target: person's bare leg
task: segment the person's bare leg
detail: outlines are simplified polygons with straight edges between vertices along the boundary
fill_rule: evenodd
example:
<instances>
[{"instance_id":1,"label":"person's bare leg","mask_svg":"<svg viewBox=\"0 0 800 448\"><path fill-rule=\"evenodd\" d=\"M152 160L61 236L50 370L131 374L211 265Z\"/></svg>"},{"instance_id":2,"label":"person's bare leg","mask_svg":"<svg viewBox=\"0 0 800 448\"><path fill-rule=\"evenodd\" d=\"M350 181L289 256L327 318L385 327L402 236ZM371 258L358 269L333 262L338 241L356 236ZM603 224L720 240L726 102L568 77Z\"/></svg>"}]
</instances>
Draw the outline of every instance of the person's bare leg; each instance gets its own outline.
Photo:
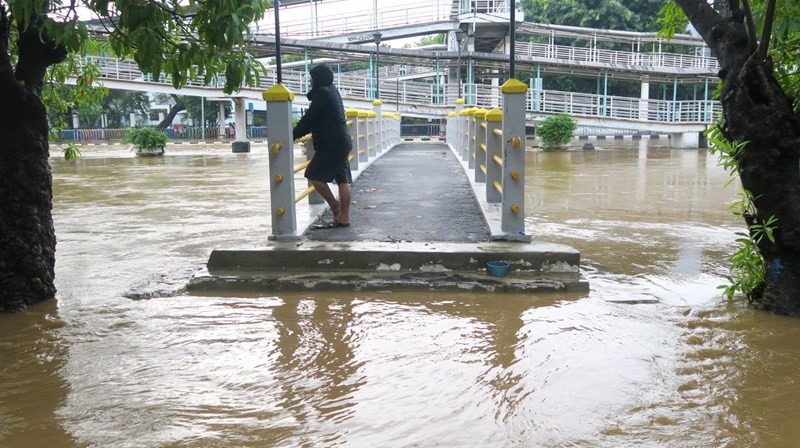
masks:
<instances>
[{"instance_id":1,"label":"person's bare leg","mask_svg":"<svg viewBox=\"0 0 800 448\"><path fill-rule=\"evenodd\" d=\"M339 203L334 196L330 188L327 183L320 181L314 180L310 180L315 189L323 198L331 209L333 216L333 220L338 223L337 219L340 214L341 207Z\"/></svg>"},{"instance_id":2,"label":"person's bare leg","mask_svg":"<svg viewBox=\"0 0 800 448\"><path fill-rule=\"evenodd\" d=\"M352 195L350 183L344 182L339 184L338 183L339 195L340 213L336 221L342 224L350 224L349 213Z\"/></svg>"}]
</instances>

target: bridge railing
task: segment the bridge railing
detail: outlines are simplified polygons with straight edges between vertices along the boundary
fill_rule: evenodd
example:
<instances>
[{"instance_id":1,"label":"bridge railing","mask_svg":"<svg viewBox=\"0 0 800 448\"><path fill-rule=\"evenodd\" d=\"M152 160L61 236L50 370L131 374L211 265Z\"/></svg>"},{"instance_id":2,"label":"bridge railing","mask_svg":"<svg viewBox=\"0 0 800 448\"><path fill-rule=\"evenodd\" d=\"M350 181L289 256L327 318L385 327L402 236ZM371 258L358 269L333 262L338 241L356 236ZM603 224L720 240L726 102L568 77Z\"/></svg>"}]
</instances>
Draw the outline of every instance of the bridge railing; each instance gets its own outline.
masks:
<instances>
[{"instance_id":1,"label":"bridge railing","mask_svg":"<svg viewBox=\"0 0 800 448\"><path fill-rule=\"evenodd\" d=\"M494 204L499 206L500 218L500 231L492 231L493 239L500 239L530 241L530 237L526 234L524 224L525 212L524 208L525 180L525 101L527 85L515 80L508 80L500 89L503 96L503 109L495 108L489 110L478 107L464 108L463 100L457 101L455 110L448 115L447 130L447 143L464 164L471 181L475 184L483 184L481 199L490 205Z\"/></svg>"},{"instance_id":2,"label":"bridge railing","mask_svg":"<svg viewBox=\"0 0 800 448\"><path fill-rule=\"evenodd\" d=\"M298 233L298 218L296 204L307 197L311 205L319 205L316 211L319 216L325 210L320 206L324 202L311 185L299 195L295 195L295 175L303 171L314 155L313 137L301 139L297 144L305 144L307 162L295 166L295 144L292 140L291 110L294 94L282 84L277 84L263 93L263 98L267 103L268 115L268 126L271 131L268 138L270 181L270 196L272 227L272 233L269 238L274 240L297 239L302 235ZM370 164L400 140L399 117L394 114L382 113L382 102L375 100L372 110L346 109L347 127L354 145L349 157L354 180Z\"/></svg>"},{"instance_id":3,"label":"bridge railing","mask_svg":"<svg viewBox=\"0 0 800 448\"><path fill-rule=\"evenodd\" d=\"M192 142L200 142L229 141L235 138L235 132L228 127L210 126L204 128L197 126L174 126L174 127L158 129L168 137L173 143ZM87 129L65 129L57 131L56 143L71 142L79 144L113 144L121 141L132 128L89 128ZM248 139L255 140L261 140L266 138L268 134L267 128L263 126L248 126L246 130Z\"/></svg>"},{"instance_id":4,"label":"bridge railing","mask_svg":"<svg viewBox=\"0 0 800 448\"><path fill-rule=\"evenodd\" d=\"M572 114L677 123L684 122L710 122L722 106L716 101L704 100L681 101L677 102L664 100L644 99L547 90L530 88L526 105L527 111ZM453 104L458 97L457 87L453 84L442 84L408 81L387 80L381 78L380 87L381 95L384 100L414 105L436 105ZM141 73L133 62L106 57L87 57L102 69L102 78L146 84L157 82ZM343 97L355 99L370 99L374 97L374 86L368 76L358 76L348 73L336 74L335 81ZM489 84L463 84L464 95L468 102L486 108L503 107L503 96ZM292 91L306 92L310 86L305 71L289 70L283 76L283 84ZM262 78L258 88L264 89L278 81L272 70L267 76ZM220 89L223 80L217 80L206 86L200 81L189 82L189 86ZM158 82L172 85L169 76L162 75Z\"/></svg>"},{"instance_id":5,"label":"bridge railing","mask_svg":"<svg viewBox=\"0 0 800 448\"><path fill-rule=\"evenodd\" d=\"M719 64L716 58L702 56L661 52L633 52L601 49L594 47L581 47L539 43L516 42L515 47L516 55L556 60L567 60L573 62L587 62L611 64L620 64L647 67L691 69L704 69L715 72L719 70Z\"/></svg>"}]
</instances>

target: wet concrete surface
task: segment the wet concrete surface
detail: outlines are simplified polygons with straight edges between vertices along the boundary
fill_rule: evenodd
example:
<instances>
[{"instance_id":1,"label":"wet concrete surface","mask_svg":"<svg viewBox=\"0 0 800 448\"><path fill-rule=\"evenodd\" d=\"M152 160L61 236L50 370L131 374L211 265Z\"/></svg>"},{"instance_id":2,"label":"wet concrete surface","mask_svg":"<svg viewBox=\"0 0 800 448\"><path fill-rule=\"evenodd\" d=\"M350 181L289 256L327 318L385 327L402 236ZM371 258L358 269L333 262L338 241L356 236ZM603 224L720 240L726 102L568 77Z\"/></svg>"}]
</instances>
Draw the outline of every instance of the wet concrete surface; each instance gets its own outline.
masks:
<instances>
[{"instance_id":1,"label":"wet concrete surface","mask_svg":"<svg viewBox=\"0 0 800 448\"><path fill-rule=\"evenodd\" d=\"M351 226L346 228L318 229L310 228L305 237L310 240L336 242L355 241L410 242L480 242L489 240L491 235L462 166L445 144L417 144L400 144L383 156L361 174L352 186L353 198L350 215ZM321 219L332 222L331 211L327 211Z\"/></svg>"}]
</instances>

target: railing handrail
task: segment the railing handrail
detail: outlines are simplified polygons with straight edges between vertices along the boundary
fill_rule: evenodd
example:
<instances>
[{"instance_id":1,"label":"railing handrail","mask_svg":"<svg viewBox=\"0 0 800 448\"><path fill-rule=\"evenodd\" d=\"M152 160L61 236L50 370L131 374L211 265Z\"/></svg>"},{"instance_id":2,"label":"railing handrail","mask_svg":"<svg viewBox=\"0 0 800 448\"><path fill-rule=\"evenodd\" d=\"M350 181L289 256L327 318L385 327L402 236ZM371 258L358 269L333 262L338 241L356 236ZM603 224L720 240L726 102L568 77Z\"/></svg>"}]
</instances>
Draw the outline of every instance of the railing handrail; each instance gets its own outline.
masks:
<instances>
[{"instance_id":1,"label":"railing handrail","mask_svg":"<svg viewBox=\"0 0 800 448\"><path fill-rule=\"evenodd\" d=\"M713 113L692 114L681 112L689 110L714 112L720 109L719 102L711 100L683 100L676 102L669 100L645 99L583 93L530 89L526 110L534 112L570 113L575 109L583 108L588 112L578 115L586 115L628 119L638 117L640 111L655 111L647 115L647 120L657 123L708 122L713 118ZM428 104L433 98L452 99L455 87L450 84L438 85L415 81L387 82L382 79L381 86L382 97L388 101L402 99L405 104ZM131 61L122 61L109 57L92 56L88 58L98 63L103 70L102 79L117 79L125 81L140 81L146 78ZM369 84L369 80L361 77L342 74L337 76L337 85L344 98L372 99L372 90ZM498 107L502 105L502 99L495 89L488 85L474 84L464 84L464 88L472 102L482 107ZM305 91L305 73L298 71L288 71L283 78L284 83L289 89L300 92ZM267 76L262 81L262 88L266 89L268 83L275 80ZM208 87L199 82L191 82L190 86ZM567 104L562 99L568 97L577 103ZM163 83L172 85L166 77ZM602 102L606 102L605 107L598 106ZM667 114L662 113L666 110L674 111ZM587 103L595 107L586 108Z\"/></svg>"}]
</instances>

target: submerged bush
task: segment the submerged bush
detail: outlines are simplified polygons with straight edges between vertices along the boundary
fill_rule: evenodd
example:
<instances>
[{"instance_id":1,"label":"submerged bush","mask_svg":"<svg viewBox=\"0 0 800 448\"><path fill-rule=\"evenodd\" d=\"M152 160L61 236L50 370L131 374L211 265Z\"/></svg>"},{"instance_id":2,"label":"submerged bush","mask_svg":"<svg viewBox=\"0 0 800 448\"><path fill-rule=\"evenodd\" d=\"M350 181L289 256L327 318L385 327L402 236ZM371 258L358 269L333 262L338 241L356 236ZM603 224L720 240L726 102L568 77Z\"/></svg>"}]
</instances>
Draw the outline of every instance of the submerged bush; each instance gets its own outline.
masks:
<instances>
[{"instance_id":1,"label":"submerged bush","mask_svg":"<svg viewBox=\"0 0 800 448\"><path fill-rule=\"evenodd\" d=\"M137 153L148 153L163 152L164 147L168 141L168 137L162 132L153 128L134 128L124 135L122 142L133 146Z\"/></svg>"},{"instance_id":2,"label":"submerged bush","mask_svg":"<svg viewBox=\"0 0 800 448\"><path fill-rule=\"evenodd\" d=\"M536 128L536 134L542 139L542 146L545 151L555 150L565 146L572 141L574 131L577 129L577 121L568 115L563 114L549 117Z\"/></svg>"}]
</instances>

